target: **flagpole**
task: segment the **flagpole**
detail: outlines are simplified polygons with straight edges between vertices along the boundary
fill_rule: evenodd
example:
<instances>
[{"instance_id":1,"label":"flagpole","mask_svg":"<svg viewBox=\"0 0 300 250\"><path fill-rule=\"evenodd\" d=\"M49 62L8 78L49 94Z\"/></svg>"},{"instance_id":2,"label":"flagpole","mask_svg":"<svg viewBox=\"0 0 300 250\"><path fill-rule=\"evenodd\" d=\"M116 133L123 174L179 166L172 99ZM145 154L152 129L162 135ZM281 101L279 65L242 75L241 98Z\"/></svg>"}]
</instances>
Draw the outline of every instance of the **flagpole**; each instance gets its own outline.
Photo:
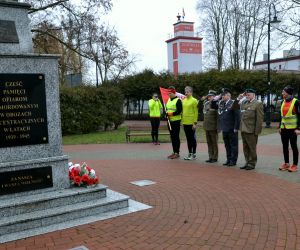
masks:
<instances>
[{"instance_id":1,"label":"flagpole","mask_svg":"<svg viewBox=\"0 0 300 250\"><path fill-rule=\"evenodd\" d=\"M167 119L167 121L170 131L172 130L170 123L170 122L166 108L166 106L164 102L164 107Z\"/></svg>"}]
</instances>

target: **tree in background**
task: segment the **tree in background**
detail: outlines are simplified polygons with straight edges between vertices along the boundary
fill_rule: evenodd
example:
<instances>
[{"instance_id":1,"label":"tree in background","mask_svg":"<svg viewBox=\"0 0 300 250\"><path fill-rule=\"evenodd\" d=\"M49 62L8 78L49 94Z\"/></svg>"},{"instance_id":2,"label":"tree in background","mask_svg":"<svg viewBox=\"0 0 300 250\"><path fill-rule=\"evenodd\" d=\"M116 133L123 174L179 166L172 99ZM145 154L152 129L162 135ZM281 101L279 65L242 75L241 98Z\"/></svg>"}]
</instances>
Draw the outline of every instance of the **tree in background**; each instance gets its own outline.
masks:
<instances>
[{"instance_id":1,"label":"tree in background","mask_svg":"<svg viewBox=\"0 0 300 250\"><path fill-rule=\"evenodd\" d=\"M89 26L86 30L86 40L81 51L89 57L93 59L96 64L97 72L97 77L99 71L100 79L102 84L106 84L110 82L115 82L128 73L129 73L131 68L134 64L136 59L135 56L128 55L130 54L121 43L117 35L115 30L109 27L102 25L98 26L93 22L89 22Z\"/></svg>"},{"instance_id":2,"label":"tree in background","mask_svg":"<svg viewBox=\"0 0 300 250\"><path fill-rule=\"evenodd\" d=\"M224 53L225 47L227 40L226 36L228 27L228 2L224 0L202 0L198 1L197 8L201 14L203 22L202 26L205 27L205 31L207 40L207 44L211 44L211 47L207 48L207 56L212 57L213 62L218 70L222 69L224 65Z\"/></svg>"},{"instance_id":3,"label":"tree in background","mask_svg":"<svg viewBox=\"0 0 300 250\"><path fill-rule=\"evenodd\" d=\"M135 57L131 57L118 38L115 30L105 25L100 18L112 9L112 0L41 0L39 1L27 0L22 0L33 5L30 11L32 23L34 28L31 30L35 33L34 40L36 50L45 53L55 44L54 39L61 45L56 47L58 51L52 51L63 55L60 64L60 73L63 84L64 74L77 73L84 73L90 62L94 62L97 66L97 74L99 71L101 83L106 83L110 80L115 80L128 72L135 61ZM45 46L46 41L51 42L51 45Z\"/></svg>"},{"instance_id":4,"label":"tree in background","mask_svg":"<svg viewBox=\"0 0 300 250\"><path fill-rule=\"evenodd\" d=\"M204 33L208 41L207 43L208 56L213 57L214 68L221 70L224 68L241 69L251 69L253 62L255 62L262 45L267 36L267 28L269 7L271 0L198 0L197 8L203 20Z\"/></svg>"}]
</instances>

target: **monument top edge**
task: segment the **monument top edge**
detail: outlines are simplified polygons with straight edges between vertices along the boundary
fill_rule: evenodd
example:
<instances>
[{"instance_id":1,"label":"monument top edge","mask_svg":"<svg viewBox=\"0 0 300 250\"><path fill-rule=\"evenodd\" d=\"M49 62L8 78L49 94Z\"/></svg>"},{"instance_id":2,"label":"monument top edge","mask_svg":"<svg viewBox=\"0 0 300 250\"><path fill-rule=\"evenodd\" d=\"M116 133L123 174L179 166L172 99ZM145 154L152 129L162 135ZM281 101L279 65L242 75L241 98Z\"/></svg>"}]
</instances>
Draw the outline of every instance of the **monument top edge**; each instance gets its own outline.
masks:
<instances>
[{"instance_id":1,"label":"monument top edge","mask_svg":"<svg viewBox=\"0 0 300 250\"><path fill-rule=\"evenodd\" d=\"M42 54L34 53L18 54L1 54L0 52L0 58L59 58L62 56L59 54Z\"/></svg>"},{"instance_id":2,"label":"monument top edge","mask_svg":"<svg viewBox=\"0 0 300 250\"><path fill-rule=\"evenodd\" d=\"M17 1L7 0L0 0L0 7L4 7L17 8L24 8L28 9L32 6L30 4L26 3L21 3Z\"/></svg>"}]
</instances>

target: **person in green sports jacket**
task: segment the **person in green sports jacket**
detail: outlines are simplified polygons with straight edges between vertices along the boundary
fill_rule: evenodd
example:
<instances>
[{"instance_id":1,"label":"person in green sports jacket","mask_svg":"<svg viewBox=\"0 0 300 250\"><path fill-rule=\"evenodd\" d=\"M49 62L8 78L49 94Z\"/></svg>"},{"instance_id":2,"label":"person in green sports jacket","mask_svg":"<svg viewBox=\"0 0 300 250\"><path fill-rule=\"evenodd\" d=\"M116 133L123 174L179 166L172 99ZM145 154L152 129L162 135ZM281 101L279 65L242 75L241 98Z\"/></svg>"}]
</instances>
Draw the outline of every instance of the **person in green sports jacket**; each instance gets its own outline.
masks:
<instances>
[{"instance_id":1,"label":"person in green sports jacket","mask_svg":"<svg viewBox=\"0 0 300 250\"><path fill-rule=\"evenodd\" d=\"M151 125L152 131L151 129L152 142L154 145L158 145L160 144L158 140L158 133L160 124L160 120L162 109L163 107L161 102L158 98L158 94L156 93L155 92L152 96L152 97L153 98L148 101L149 113Z\"/></svg>"},{"instance_id":2,"label":"person in green sports jacket","mask_svg":"<svg viewBox=\"0 0 300 250\"><path fill-rule=\"evenodd\" d=\"M187 86L186 88L185 86L185 93L186 97L182 101L182 117L181 122L183 126L185 133L187 141L188 150L189 152L188 156L184 157L184 160L195 160L196 158L196 153L197 143L195 134L197 122L198 120L198 100L192 96L193 92L193 91L192 87Z\"/></svg>"}]
</instances>

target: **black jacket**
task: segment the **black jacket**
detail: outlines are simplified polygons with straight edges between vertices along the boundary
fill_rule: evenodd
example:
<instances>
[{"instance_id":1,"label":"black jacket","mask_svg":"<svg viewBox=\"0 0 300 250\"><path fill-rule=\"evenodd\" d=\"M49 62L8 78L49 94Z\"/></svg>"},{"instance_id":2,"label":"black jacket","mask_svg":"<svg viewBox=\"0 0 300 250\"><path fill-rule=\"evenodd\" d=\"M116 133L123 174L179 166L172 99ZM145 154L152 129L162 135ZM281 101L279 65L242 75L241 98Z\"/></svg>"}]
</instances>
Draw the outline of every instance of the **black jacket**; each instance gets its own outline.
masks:
<instances>
[{"instance_id":1,"label":"black jacket","mask_svg":"<svg viewBox=\"0 0 300 250\"><path fill-rule=\"evenodd\" d=\"M220 101L218 110L219 116L219 130L221 130L224 132L232 132L235 130L239 130L240 124L240 110L236 108L235 107L234 102L236 101L232 100L229 100L226 104L224 101Z\"/></svg>"}]
</instances>

